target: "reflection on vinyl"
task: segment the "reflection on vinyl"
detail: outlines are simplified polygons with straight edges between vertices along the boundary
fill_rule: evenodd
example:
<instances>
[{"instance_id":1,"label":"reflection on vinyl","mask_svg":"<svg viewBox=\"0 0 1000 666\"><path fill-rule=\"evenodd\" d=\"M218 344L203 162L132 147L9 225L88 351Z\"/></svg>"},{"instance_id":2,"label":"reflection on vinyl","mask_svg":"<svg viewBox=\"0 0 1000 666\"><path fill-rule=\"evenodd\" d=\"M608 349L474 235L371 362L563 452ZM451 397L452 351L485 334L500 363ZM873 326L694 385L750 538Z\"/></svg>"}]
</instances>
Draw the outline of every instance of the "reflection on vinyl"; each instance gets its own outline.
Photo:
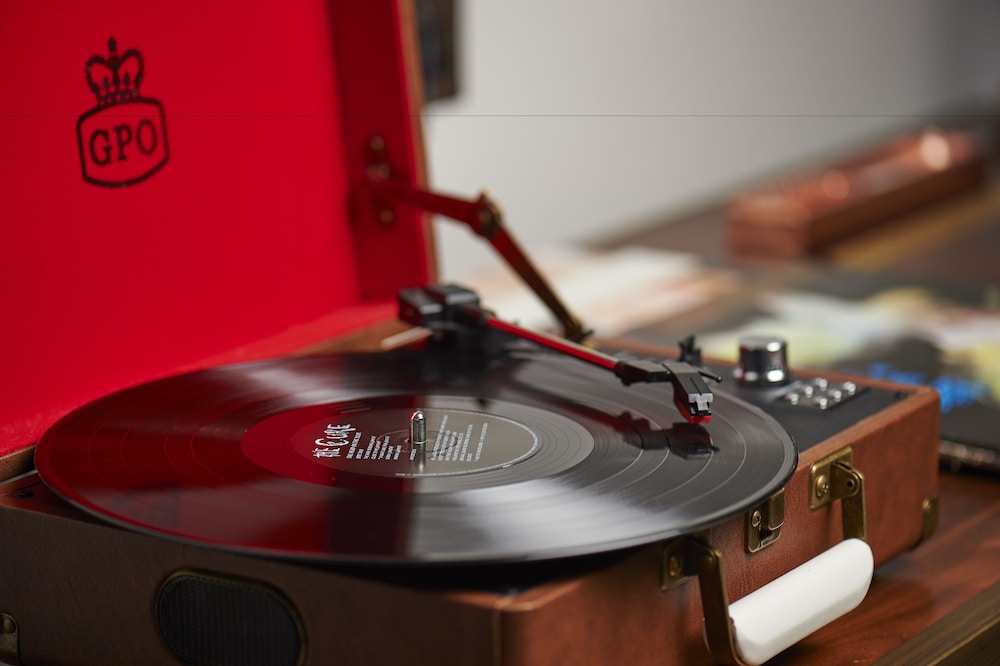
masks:
<instances>
[{"instance_id":1,"label":"reflection on vinyl","mask_svg":"<svg viewBox=\"0 0 1000 666\"><path fill-rule=\"evenodd\" d=\"M705 426L681 423L666 385L622 385L606 372L560 356L526 351L491 359L434 349L285 359L225 367L160 380L111 395L64 417L40 442L36 456L39 472L50 487L81 509L128 528L235 551L322 562L406 564L525 561L595 553L642 544L706 528L759 503L787 481L795 467L796 453L790 438L775 421L756 408L723 393L716 395L714 420ZM416 410L425 420L426 442L413 444L409 419Z\"/></svg>"}]
</instances>

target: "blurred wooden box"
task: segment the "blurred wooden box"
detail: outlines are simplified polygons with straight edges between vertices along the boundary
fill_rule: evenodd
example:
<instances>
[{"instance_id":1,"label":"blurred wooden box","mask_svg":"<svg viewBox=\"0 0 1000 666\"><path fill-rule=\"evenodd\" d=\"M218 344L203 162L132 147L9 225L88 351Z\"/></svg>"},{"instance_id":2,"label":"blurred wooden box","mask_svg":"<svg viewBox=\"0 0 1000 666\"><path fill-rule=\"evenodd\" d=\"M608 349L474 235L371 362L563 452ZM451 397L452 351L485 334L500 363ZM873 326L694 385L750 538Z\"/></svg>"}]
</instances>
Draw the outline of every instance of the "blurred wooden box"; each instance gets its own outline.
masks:
<instances>
[{"instance_id":1,"label":"blurred wooden box","mask_svg":"<svg viewBox=\"0 0 1000 666\"><path fill-rule=\"evenodd\" d=\"M970 134L964 131L929 128L918 133L907 135L862 155L824 168L776 180L735 196L726 207L726 238L729 250L735 256L787 259L819 255L835 244L879 226L891 223L904 213L983 186L987 173L985 156Z\"/></svg>"}]
</instances>

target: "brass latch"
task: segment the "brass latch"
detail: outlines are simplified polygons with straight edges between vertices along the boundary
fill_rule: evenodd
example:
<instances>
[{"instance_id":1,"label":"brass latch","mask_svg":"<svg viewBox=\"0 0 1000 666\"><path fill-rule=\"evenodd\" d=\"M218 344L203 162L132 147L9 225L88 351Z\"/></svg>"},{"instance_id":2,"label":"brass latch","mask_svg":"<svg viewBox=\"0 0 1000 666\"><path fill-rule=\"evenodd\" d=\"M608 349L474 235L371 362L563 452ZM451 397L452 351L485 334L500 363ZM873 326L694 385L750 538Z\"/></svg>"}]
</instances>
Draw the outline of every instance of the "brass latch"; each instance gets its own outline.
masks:
<instances>
[{"instance_id":1,"label":"brass latch","mask_svg":"<svg viewBox=\"0 0 1000 666\"><path fill-rule=\"evenodd\" d=\"M841 500L841 507L844 538L857 538L866 541L867 533L864 476L852 466L853 454L851 447L846 447L812 464L810 468L809 485L809 511L815 511L830 504L835 500Z\"/></svg>"},{"instance_id":2,"label":"brass latch","mask_svg":"<svg viewBox=\"0 0 1000 666\"><path fill-rule=\"evenodd\" d=\"M745 514L745 548L748 553L754 553L774 543L779 538L784 519L784 489L782 488L765 502L753 508Z\"/></svg>"}]
</instances>

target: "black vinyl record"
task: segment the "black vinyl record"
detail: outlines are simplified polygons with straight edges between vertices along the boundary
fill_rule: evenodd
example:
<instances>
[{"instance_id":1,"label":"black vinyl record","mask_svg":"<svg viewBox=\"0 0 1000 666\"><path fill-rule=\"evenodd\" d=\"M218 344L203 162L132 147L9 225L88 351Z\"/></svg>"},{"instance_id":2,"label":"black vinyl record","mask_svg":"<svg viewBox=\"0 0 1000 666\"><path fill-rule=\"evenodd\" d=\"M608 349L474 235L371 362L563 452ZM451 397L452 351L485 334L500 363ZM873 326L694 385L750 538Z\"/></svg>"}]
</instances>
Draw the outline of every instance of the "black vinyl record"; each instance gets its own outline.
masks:
<instances>
[{"instance_id":1,"label":"black vinyl record","mask_svg":"<svg viewBox=\"0 0 1000 666\"><path fill-rule=\"evenodd\" d=\"M570 358L528 349L496 358L432 349L295 358L236 365L159 380L108 396L67 415L46 434L37 448L36 463L43 480L70 503L113 523L141 531L234 551L313 561L368 564L408 564L528 561L611 551L704 529L758 504L784 484L795 469L797 454L790 438L770 416L736 398L717 392L710 424L685 424L673 405L670 385L621 385L612 374ZM427 421L427 443L416 447L410 441L409 416L419 409Z\"/></svg>"}]
</instances>

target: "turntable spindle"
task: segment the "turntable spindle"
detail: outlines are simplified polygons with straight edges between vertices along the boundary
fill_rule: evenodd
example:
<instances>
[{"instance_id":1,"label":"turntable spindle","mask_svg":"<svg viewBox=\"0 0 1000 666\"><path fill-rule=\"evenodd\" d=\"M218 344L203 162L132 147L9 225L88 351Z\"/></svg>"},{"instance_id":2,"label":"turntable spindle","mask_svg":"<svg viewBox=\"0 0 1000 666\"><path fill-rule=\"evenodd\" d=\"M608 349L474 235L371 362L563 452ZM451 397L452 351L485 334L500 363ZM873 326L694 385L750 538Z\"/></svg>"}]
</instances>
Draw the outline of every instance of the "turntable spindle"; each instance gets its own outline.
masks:
<instances>
[{"instance_id":1,"label":"turntable spindle","mask_svg":"<svg viewBox=\"0 0 1000 666\"><path fill-rule=\"evenodd\" d=\"M413 448L418 449L423 449L426 445L427 432L426 429L426 418L424 414L421 410L414 410L409 417L410 425L410 437Z\"/></svg>"}]
</instances>

